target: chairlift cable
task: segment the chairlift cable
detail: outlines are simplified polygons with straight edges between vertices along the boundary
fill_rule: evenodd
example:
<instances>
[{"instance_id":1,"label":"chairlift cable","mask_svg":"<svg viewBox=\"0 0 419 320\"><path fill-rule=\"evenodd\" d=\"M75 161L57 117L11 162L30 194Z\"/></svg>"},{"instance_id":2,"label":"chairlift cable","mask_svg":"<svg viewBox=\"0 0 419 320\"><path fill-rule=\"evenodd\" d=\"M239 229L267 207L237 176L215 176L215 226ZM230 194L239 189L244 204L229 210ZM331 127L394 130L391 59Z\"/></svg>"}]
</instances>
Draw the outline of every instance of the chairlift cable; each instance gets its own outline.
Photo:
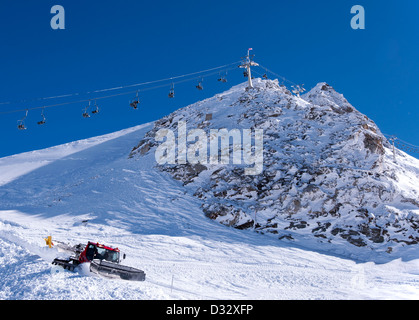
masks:
<instances>
[{"instance_id":1,"label":"chairlift cable","mask_svg":"<svg viewBox=\"0 0 419 320\"><path fill-rule=\"evenodd\" d=\"M75 104L83 103L92 100L92 98L87 98L74 101L69 101L36 107L5 111L0 111L0 115L22 112L26 110L36 110L46 108L50 108ZM189 75L195 75L195 74L208 72L212 70L221 68L219 67L189 74L164 79L147 82L141 84L137 84L137 86L166 81L173 79L178 79L183 78ZM129 91L96 97L93 99L99 100L106 99L119 96L129 95L141 90L139 89ZM158 85L141 89L142 92L164 87L168 84L162 84ZM186 82L196 80L197 77L193 77L172 82L173 84L177 84ZM200 78L208 77L218 73L218 71L203 74ZM236 69L236 67L231 67L223 70L226 71ZM103 91L116 90L116 88L111 89L104 89L99 91ZM80 93L75 93L77 94L68 95L66 96L80 96ZM123 88L133 87L136 85L129 85L131 86L120 87ZM230 66L233 64L229 64L221 67ZM93 92L99 92L98 90Z\"/></svg>"},{"instance_id":2,"label":"chairlift cable","mask_svg":"<svg viewBox=\"0 0 419 320\"><path fill-rule=\"evenodd\" d=\"M295 86L297 86L297 84L276 73L270 70L264 66L263 67L260 63L259 66L259 67L263 68L266 71L276 76L277 77L282 79L282 80L287 82Z\"/></svg>"},{"instance_id":3,"label":"chairlift cable","mask_svg":"<svg viewBox=\"0 0 419 320\"><path fill-rule=\"evenodd\" d=\"M0 105L20 104L24 104L39 101L56 99L73 97L76 96L89 95L103 92L120 90L134 87L138 87L156 83L169 81L170 80L183 78L199 74L204 74L211 71L218 70L231 67L232 65L236 65L239 61L232 63L212 68L191 73L184 74L168 78L150 81L139 83L127 85L123 85L115 87L85 92L73 93L39 98L19 100L14 101L0 102Z\"/></svg>"},{"instance_id":4,"label":"chairlift cable","mask_svg":"<svg viewBox=\"0 0 419 320\"><path fill-rule=\"evenodd\" d=\"M406 150L409 152L415 153L419 153L419 146L414 145L401 139L400 139L393 135L389 135L384 133L383 134L389 142L397 146L399 149Z\"/></svg>"},{"instance_id":5,"label":"chairlift cable","mask_svg":"<svg viewBox=\"0 0 419 320\"><path fill-rule=\"evenodd\" d=\"M171 91L174 97L174 85L190 81L195 81L200 78L197 88L201 90L203 79L216 74L220 77L217 81L227 82L226 77L228 71L237 69L237 64L243 62L241 61L232 63L217 67L167 78L139 83L85 92L86 93L75 93L39 98L22 100L18 101L0 102L0 106L3 105L20 104L39 101L74 97L78 96L89 95L132 88L138 88L133 90L100 96L81 99L74 101L70 101L16 110L0 111L0 115L22 112L25 112L25 116L20 120L18 120L19 125L19 129L26 129L24 122L27 117L29 111L42 109L41 116L44 119L37 124L44 124L46 119L44 113L45 109L56 107L89 102L89 105L84 110L83 117L91 105L91 100L94 99L95 101L96 112L91 113L98 113L99 109L97 104L97 100L107 99L120 96L129 95L136 93L136 100L139 104L139 91L143 92L160 88L167 87L167 82L170 81ZM390 135L383 134L389 141L396 144L399 148L408 149L410 152L419 153L419 147ZM298 88L297 84L259 64L258 66L265 70L265 74L268 72ZM140 89L137 87L145 86L151 84L158 84L153 86ZM261 75L258 71L254 71L256 74ZM224 72L225 76L221 76L221 72ZM157 83L165 82L163 85ZM196 75L200 76L192 77ZM224 81L220 79L225 79Z\"/></svg>"}]
</instances>

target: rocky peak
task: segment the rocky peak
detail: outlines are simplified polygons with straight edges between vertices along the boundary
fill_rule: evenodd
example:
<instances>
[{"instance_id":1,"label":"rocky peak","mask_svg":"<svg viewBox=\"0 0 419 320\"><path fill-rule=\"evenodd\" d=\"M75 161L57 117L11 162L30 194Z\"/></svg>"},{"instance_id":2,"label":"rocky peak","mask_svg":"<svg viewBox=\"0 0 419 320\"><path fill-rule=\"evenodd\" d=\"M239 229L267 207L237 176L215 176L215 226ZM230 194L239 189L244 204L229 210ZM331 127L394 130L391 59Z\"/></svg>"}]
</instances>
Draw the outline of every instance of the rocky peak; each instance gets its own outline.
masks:
<instances>
[{"instance_id":1,"label":"rocky peak","mask_svg":"<svg viewBox=\"0 0 419 320\"><path fill-rule=\"evenodd\" d=\"M318 106L323 107L329 108L334 111L339 113L352 112L355 110L341 93L336 92L334 88L325 82L321 82L315 86L312 90L302 96L305 100Z\"/></svg>"},{"instance_id":2,"label":"rocky peak","mask_svg":"<svg viewBox=\"0 0 419 320\"><path fill-rule=\"evenodd\" d=\"M343 243L361 249L369 248L392 255L405 245L416 245L419 241L419 168L419 161L403 154L403 163L394 165L388 143L375 123L359 112L339 93L326 83L320 83L302 97L295 96L285 87L272 80L255 79L254 88L248 89L245 84L238 85L225 92L178 110L156 122L154 127L132 151L130 157L141 157L153 154L160 143L154 139L159 129L177 130L179 121L184 121L190 129L202 129L210 136L210 129L263 129L263 170L257 175L245 175L244 166L231 163L222 165L205 162L196 164L180 163L156 166L188 186L187 190L202 200L202 214L225 225L274 235L280 239L347 253L352 251ZM408 175L411 183L399 183L399 176L404 181Z\"/></svg>"}]
</instances>

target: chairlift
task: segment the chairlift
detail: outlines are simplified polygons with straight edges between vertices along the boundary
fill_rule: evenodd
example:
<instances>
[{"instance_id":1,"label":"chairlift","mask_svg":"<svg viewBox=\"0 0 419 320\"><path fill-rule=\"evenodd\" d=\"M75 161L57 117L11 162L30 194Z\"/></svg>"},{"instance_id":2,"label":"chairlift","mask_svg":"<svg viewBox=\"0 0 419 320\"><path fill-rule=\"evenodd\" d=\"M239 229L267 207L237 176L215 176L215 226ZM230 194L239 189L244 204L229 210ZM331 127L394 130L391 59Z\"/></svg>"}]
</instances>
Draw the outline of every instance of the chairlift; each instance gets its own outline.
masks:
<instances>
[{"instance_id":1,"label":"chairlift","mask_svg":"<svg viewBox=\"0 0 419 320\"><path fill-rule=\"evenodd\" d=\"M42 109L41 116L42 116L42 120L37 122L38 125L42 125L46 123L46 118L44 114L44 109Z\"/></svg>"},{"instance_id":2,"label":"chairlift","mask_svg":"<svg viewBox=\"0 0 419 320\"><path fill-rule=\"evenodd\" d=\"M174 98L174 93L175 95L174 88L174 84L172 83L170 91L168 95L169 98Z\"/></svg>"},{"instance_id":3,"label":"chairlift","mask_svg":"<svg viewBox=\"0 0 419 320\"><path fill-rule=\"evenodd\" d=\"M24 122L28 114L28 109L27 109L24 117L20 120L18 120L18 124L17 128L20 130L25 130L27 129L25 125L25 122Z\"/></svg>"},{"instance_id":4,"label":"chairlift","mask_svg":"<svg viewBox=\"0 0 419 320\"><path fill-rule=\"evenodd\" d=\"M139 99L139 94L137 90L136 98L130 102L130 107L134 108L132 109L137 109L140 102Z\"/></svg>"},{"instance_id":5,"label":"chairlift","mask_svg":"<svg viewBox=\"0 0 419 320\"><path fill-rule=\"evenodd\" d=\"M220 82L226 83L227 81L226 75L221 76L221 74L219 74L219 78L216 80Z\"/></svg>"},{"instance_id":6,"label":"chairlift","mask_svg":"<svg viewBox=\"0 0 419 320\"><path fill-rule=\"evenodd\" d=\"M84 118L90 118L90 116L88 112L86 111L90 108L91 102L89 99L89 105L85 107L87 108L84 109L84 111L82 115Z\"/></svg>"},{"instance_id":7,"label":"chairlift","mask_svg":"<svg viewBox=\"0 0 419 320\"><path fill-rule=\"evenodd\" d=\"M243 73L244 78L245 77L248 77L249 76L247 71L246 69Z\"/></svg>"},{"instance_id":8,"label":"chairlift","mask_svg":"<svg viewBox=\"0 0 419 320\"><path fill-rule=\"evenodd\" d=\"M263 75L262 74L262 79L263 77L266 81L268 79L267 72L268 74L268 70L266 68L262 68L266 70L265 71Z\"/></svg>"},{"instance_id":9,"label":"chairlift","mask_svg":"<svg viewBox=\"0 0 419 320\"><path fill-rule=\"evenodd\" d=\"M295 85L291 87L294 89L291 91L299 97L301 92L302 93L306 91L306 89L302 87L305 85L303 83L300 87L300 85Z\"/></svg>"},{"instance_id":10,"label":"chairlift","mask_svg":"<svg viewBox=\"0 0 419 320\"><path fill-rule=\"evenodd\" d=\"M134 100L130 102L130 107L134 108L132 109L137 109L138 107L139 102L138 100Z\"/></svg>"},{"instance_id":11,"label":"chairlift","mask_svg":"<svg viewBox=\"0 0 419 320\"><path fill-rule=\"evenodd\" d=\"M19 120L20 123L18 125L18 129L21 130L26 130L27 128L25 126L24 122L21 121L23 120Z\"/></svg>"},{"instance_id":12,"label":"chairlift","mask_svg":"<svg viewBox=\"0 0 419 320\"><path fill-rule=\"evenodd\" d=\"M199 81L197 86L195 87L199 90L203 90L203 86L202 85L203 80L201 77L201 81Z\"/></svg>"},{"instance_id":13,"label":"chairlift","mask_svg":"<svg viewBox=\"0 0 419 320\"><path fill-rule=\"evenodd\" d=\"M95 99L95 107L96 109L92 111L92 114L96 114L99 113L99 108Z\"/></svg>"}]
</instances>

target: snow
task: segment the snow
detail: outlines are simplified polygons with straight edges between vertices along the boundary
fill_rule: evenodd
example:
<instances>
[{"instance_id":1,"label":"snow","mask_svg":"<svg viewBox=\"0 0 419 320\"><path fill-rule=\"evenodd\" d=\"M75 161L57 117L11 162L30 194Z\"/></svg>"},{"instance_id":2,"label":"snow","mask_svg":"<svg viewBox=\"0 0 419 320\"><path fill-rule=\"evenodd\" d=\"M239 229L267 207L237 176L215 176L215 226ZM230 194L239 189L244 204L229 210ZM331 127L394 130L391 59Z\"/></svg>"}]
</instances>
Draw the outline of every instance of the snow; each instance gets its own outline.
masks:
<instances>
[{"instance_id":1,"label":"snow","mask_svg":"<svg viewBox=\"0 0 419 320\"><path fill-rule=\"evenodd\" d=\"M190 128L203 128L209 132L223 128L227 131L264 128L263 172L251 177L239 166L234 163L235 155L229 165L215 165L202 162L200 167L196 168L178 163L170 166L159 165L159 169L188 185L188 192L203 200L203 210L206 216L228 226L233 226L242 229L249 228L300 244L312 249L319 249L366 261L384 262L408 255L418 258L416 246L419 242L419 217L415 213L419 208L417 200L419 181L419 160L397 151L397 162L394 161L390 145L374 122L351 106L345 98L326 83L321 83L301 97L294 96L283 86L279 86L277 81L255 79L253 89L248 90L242 83L223 93L175 111L171 114L155 122L153 129L137 144L130 156L137 159L145 154L156 153L159 143L156 137L158 132L178 131L180 122ZM207 114L211 113L211 120L207 122ZM240 152L240 147L233 149ZM342 239L348 240L349 246Z\"/></svg>"},{"instance_id":2,"label":"snow","mask_svg":"<svg viewBox=\"0 0 419 320\"><path fill-rule=\"evenodd\" d=\"M252 231L229 228L205 217L201 207L203 201L192 195L188 188L168 174L155 168L154 153L141 157L129 158L130 151L154 125L149 123L106 135L0 159L0 299L242 299L419 299L419 259L413 258L391 260L380 264L369 261L362 261L303 247ZM56 248L47 248L44 239L49 235L56 241L74 244L96 241L118 248L128 256L124 264L145 270L146 282L133 282L99 277L90 273L86 264L73 273L51 265L52 259L61 254ZM235 100L227 92L218 96L226 98L228 104Z\"/></svg>"}]
</instances>

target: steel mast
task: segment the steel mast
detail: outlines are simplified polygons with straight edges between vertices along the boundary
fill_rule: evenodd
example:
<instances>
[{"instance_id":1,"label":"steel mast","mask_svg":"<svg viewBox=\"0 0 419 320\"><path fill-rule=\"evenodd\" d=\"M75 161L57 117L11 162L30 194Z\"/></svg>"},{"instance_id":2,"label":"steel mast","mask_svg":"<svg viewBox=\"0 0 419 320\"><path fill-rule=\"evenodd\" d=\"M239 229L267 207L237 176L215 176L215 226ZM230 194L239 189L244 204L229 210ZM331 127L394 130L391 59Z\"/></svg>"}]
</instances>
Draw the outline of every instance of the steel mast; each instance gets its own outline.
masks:
<instances>
[{"instance_id":1,"label":"steel mast","mask_svg":"<svg viewBox=\"0 0 419 320\"><path fill-rule=\"evenodd\" d=\"M251 70L251 66L259 66L259 64L253 61L253 59L254 55L250 55L250 51L254 49L250 48L249 48L247 52L247 56L243 58L242 57L243 61L241 65L239 65L239 68L245 68L247 72L248 82L248 88L253 88Z\"/></svg>"}]
</instances>

